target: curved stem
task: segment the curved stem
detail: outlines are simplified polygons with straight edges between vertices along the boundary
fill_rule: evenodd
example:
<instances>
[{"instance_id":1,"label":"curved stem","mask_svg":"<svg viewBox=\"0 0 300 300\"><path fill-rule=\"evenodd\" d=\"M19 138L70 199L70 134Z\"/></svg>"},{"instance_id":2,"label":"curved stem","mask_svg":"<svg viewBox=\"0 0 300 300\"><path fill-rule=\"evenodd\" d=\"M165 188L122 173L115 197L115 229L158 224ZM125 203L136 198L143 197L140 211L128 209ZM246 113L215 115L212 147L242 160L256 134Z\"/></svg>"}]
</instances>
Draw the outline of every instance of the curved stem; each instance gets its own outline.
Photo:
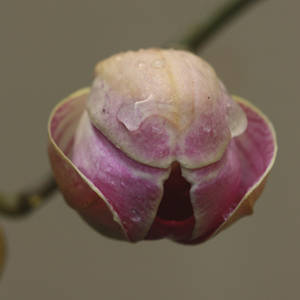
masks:
<instances>
[{"instance_id":1,"label":"curved stem","mask_svg":"<svg viewBox=\"0 0 300 300\"><path fill-rule=\"evenodd\" d=\"M24 216L28 214L39 207L46 202L46 201L57 189L57 185L53 177L50 175L49 177L34 188L17 194L12 195L0 194L0 213L7 216L13 217L17 217Z\"/></svg>"},{"instance_id":2,"label":"curved stem","mask_svg":"<svg viewBox=\"0 0 300 300\"><path fill-rule=\"evenodd\" d=\"M194 30L179 42L178 45L180 48L184 48L189 50L193 52L197 52L213 37L225 26L223 25L229 24L235 17L239 15L247 8L251 5L262 0L230 0L218 9L203 23L194 28Z\"/></svg>"},{"instance_id":3,"label":"curved stem","mask_svg":"<svg viewBox=\"0 0 300 300\"><path fill-rule=\"evenodd\" d=\"M208 19L205 23L195 28L193 32L180 41L175 46L187 49L195 52L201 48L205 44L227 23L240 13L251 4L252 4L261 0L229 0L224 6L219 9L211 16ZM14 217L18 217L26 215L38 208L47 201L52 194L58 189L54 179L50 174L49 178L36 187L24 192L10 196L5 194L0 194L0 213L7 216Z\"/></svg>"}]
</instances>

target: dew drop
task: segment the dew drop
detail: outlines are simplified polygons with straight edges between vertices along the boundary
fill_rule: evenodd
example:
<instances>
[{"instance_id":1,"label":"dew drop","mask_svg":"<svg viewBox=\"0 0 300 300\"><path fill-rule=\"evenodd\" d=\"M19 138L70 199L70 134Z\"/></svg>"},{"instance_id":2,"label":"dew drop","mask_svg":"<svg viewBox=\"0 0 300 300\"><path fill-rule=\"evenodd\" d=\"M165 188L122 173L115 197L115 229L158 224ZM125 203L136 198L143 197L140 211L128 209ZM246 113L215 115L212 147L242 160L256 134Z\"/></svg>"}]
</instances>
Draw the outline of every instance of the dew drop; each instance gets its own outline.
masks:
<instances>
[{"instance_id":1,"label":"dew drop","mask_svg":"<svg viewBox=\"0 0 300 300\"><path fill-rule=\"evenodd\" d=\"M209 126L205 126L203 129L203 131L207 133L211 132L211 128Z\"/></svg>"},{"instance_id":2,"label":"dew drop","mask_svg":"<svg viewBox=\"0 0 300 300\"><path fill-rule=\"evenodd\" d=\"M123 181L121 181L121 186L124 187L126 186L126 183Z\"/></svg>"},{"instance_id":3,"label":"dew drop","mask_svg":"<svg viewBox=\"0 0 300 300\"><path fill-rule=\"evenodd\" d=\"M138 130L143 121L148 117L152 115L154 110L155 110L156 105L154 101L151 101L153 97L151 93L148 97L143 100L138 101L133 103L126 104L122 106L121 107L117 115L118 120L130 131L133 131Z\"/></svg>"},{"instance_id":4,"label":"dew drop","mask_svg":"<svg viewBox=\"0 0 300 300\"><path fill-rule=\"evenodd\" d=\"M138 60L137 67L141 69L145 67L145 62L141 61L139 61Z\"/></svg>"},{"instance_id":5,"label":"dew drop","mask_svg":"<svg viewBox=\"0 0 300 300\"><path fill-rule=\"evenodd\" d=\"M132 213L131 220L134 222L140 222L141 220L141 216L139 215L137 210L136 209L132 209L131 212Z\"/></svg>"},{"instance_id":6,"label":"dew drop","mask_svg":"<svg viewBox=\"0 0 300 300\"><path fill-rule=\"evenodd\" d=\"M232 100L226 103L227 120L229 124L229 128L231 132L232 138L241 134L246 130L247 126L247 118L244 112L240 106Z\"/></svg>"},{"instance_id":7,"label":"dew drop","mask_svg":"<svg viewBox=\"0 0 300 300\"><path fill-rule=\"evenodd\" d=\"M232 106L231 102L227 102L226 105L227 108L231 108Z\"/></svg>"}]
</instances>

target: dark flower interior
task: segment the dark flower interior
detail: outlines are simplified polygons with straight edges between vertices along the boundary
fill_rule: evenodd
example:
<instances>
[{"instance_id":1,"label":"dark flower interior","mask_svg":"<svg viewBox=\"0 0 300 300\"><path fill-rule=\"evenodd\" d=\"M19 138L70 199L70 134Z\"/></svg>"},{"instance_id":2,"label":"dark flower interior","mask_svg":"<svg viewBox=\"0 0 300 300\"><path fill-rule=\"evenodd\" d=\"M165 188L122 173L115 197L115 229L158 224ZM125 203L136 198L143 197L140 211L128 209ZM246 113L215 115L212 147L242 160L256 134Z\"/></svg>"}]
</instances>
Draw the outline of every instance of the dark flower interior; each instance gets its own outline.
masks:
<instances>
[{"instance_id":1,"label":"dark flower interior","mask_svg":"<svg viewBox=\"0 0 300 300\"><path fill-rule=\"evenodd\" d=\"M181 168L178 162L174 162L172 165L172 170L169 177L164 184L164 192L163 197L161 201L157 215L160 218L166 220L182 221L189 218L189 217L193 216L193 209L191 204L190 197L189 193L191 186L185 179L181 174Z\"/></svg>"}]
</instances>

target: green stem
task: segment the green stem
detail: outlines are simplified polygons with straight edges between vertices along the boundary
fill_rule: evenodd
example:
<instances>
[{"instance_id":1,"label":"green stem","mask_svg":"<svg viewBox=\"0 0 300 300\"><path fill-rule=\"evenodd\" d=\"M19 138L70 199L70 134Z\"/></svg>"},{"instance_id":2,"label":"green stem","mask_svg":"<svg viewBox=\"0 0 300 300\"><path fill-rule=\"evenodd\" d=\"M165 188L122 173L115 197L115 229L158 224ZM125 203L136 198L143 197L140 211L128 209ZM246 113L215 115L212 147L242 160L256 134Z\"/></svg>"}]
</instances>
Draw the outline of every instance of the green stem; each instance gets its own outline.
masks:
<instances>
[{"instance_id":1,"label":"green stem","mask_svg":"<svg viewBox=\"0 0 300 300\"><path fill-rule=\"evenodd\" d=\"M188 49L195 52L205 45L208 41L210 39L227 23L253 3L260 1L261 0L229 0L224 6L219 9L211 16L208 19L205 23L195 28L195 30L185 38L175 45L180 48ZM38 208L48 200L53 193L57 190L57 185L51 174L48 179L36 187L25 192L13 195L0 194L0 213L7 216L14 217L20 217L29 214Z\"/></svg>"}]
</instances>

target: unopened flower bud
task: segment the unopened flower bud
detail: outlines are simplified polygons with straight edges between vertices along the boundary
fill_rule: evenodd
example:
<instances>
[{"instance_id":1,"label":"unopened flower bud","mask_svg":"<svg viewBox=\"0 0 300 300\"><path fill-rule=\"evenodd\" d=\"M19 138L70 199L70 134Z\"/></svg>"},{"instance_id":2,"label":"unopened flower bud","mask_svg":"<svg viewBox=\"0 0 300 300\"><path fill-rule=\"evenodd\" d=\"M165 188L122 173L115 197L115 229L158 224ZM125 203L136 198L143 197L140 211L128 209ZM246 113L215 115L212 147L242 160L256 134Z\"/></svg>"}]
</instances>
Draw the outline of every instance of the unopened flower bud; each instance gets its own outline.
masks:
<instances>
[{"instance_id":1,"label":"unopened flower bud","mask_svg":"<svg viewBox=\"0 0 300 300\"><path fill-rule=\"evenodd\" d=\"M243 215L251 213L253 204L261 192L276 155L275 133L270 122L259 110L244 100L229 94L211 66L199 57L186 51L153 49L117 54L97 64L92 88L81 90L71 95L53 110L49 123L49 154L55 177L66 200L92 226L106 235L135 242L144 239L170 238L183 243L198 243L208 238Z\"/></svg>"}]
</instances>

